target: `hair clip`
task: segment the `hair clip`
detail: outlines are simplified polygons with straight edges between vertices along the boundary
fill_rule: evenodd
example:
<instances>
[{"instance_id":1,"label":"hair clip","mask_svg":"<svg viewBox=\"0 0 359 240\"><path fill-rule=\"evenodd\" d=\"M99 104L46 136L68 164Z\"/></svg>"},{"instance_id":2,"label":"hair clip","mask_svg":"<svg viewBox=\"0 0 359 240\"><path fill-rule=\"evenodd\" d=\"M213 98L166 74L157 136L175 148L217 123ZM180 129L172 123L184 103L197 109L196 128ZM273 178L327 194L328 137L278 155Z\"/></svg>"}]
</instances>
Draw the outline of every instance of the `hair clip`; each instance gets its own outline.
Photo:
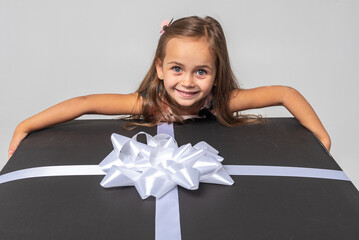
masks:
<instances>
[{"instance_id":1,"label":"hair clip","mask_svg":"<svg viewBox=\"0 0 359 240\"><path fill-rule=\"evenodd\" d=\"M163 34L165 32L166 28L170 26L173 20L173 19L172 17L171 21L167 20L164 20L161 25L161 29L160 33Z\"/></svg>"}]
</instances>

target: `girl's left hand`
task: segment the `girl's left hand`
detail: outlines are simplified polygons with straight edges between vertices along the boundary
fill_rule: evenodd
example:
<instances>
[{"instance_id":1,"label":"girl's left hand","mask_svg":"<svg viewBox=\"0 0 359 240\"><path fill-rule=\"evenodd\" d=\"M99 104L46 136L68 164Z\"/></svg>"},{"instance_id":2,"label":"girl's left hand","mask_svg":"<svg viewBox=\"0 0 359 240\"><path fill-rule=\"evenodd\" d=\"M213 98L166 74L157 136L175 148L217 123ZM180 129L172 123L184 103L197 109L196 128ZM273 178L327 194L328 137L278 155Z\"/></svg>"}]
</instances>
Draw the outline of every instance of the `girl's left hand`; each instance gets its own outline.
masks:
<instances>
[{"instance_id":1,"label":"girl's left hand","mask_svg":"<svg viewBox=\"0 0 359 240\"><path fill-rule=\"evenodd\" d=\"M235 112L250 109L281 105L285 107L301 124L315 134L328 151L330 151L331 143L330 137L318 117L314 110L306 100L296 89L285 86L270 86L266 87L262 87L251 89L239 89L233 91L230 104L231 111Z\"/></svg>"},{"instance_id":2,"label":"girl's left hand","mask_svg":"<svg viewBox=\"0 0 359 240\"><path fill-rule=\"evenodd\" d=\"M319 139L324 146L327 150L329 153L330 151L331 145L331 141L329 137L328 135L328 137Z\"/></svg>"}]
</instances>

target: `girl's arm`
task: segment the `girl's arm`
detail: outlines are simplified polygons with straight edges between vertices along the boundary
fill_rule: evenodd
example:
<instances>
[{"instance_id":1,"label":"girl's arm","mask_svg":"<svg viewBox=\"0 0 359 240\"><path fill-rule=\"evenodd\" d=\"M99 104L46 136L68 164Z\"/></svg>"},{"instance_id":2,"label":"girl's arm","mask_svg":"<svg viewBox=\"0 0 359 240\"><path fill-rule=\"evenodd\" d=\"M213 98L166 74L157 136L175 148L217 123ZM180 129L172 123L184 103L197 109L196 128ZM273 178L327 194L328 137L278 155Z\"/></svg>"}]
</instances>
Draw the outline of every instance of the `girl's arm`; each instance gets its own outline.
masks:
<instances>
[{"instance_id":1,"label":"girl's arm","mask_svg":"<svg viewBox=\"0 0 359 240\"><path fill-rule=\"evenodd\" d=\"M31 132L48 127L49 126L68 121L76 118L84 114L124 115L131 114L140 114L141 104L137 97L137 92L132 94L97 94L73 98L60 103L45 110L21 122L16 128L9 147L8 156L10 158L22 140Z\"/></svg>"},{"instance_id":2,"label":"girl's arm","mask_svg":"<svg viewBox=\"0 0 359 240\"><path fill-rule=\"evenodd\" d=\"M270 106L283 105L301 124L314 133L323 144L329 152L330 151L331 143L330 137L312 107L298 91L290 87L282 86L269 86L267 87L262 87L251 89L237 89L232 92L230 103L230 110L234 112L243 110L266 107Z\"/></svg>"}]
</instances>

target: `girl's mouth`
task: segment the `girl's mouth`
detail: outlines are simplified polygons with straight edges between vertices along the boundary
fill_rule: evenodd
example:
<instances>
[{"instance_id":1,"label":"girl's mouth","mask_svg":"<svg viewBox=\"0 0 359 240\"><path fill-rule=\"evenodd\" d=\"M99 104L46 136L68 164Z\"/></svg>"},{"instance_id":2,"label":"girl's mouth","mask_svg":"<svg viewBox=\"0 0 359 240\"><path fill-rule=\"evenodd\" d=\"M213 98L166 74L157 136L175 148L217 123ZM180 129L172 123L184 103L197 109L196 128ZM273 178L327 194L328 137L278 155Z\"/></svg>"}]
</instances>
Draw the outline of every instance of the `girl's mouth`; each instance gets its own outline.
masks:
<instances>
[{"instance_id":1,"label":"girl's mouth","mask_svg":"<svg viewBox=\"0 0 359 240\"><path fill-rule=\"evenodd\" d=\"M191 97L198 93L198 92L183 91L176 89L175 89L181 96L186 97Z\"/></svg>"}]
</instances>

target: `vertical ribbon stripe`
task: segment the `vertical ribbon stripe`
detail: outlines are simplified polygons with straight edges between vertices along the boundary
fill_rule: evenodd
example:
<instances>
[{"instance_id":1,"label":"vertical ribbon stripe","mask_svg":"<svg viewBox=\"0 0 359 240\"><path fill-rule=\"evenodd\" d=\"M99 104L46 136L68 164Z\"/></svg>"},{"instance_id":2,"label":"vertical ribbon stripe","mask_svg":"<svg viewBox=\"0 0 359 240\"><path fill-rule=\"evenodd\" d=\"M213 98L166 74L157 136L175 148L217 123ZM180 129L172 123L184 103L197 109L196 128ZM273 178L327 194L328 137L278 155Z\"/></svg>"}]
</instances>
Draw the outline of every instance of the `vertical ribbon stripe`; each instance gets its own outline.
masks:
<instances>
[{"instance_id":1,"label":"vertical ribbon stripe","mask_svg":"<svg viewBox=\"0 0 359 240\"><path fill-rule=\"evenodd\" d=\"M181 240L181 235L180 218L179 207L178 190L177 186L169 192L160 198L156 198L156 206L155 229L155 240ZM157 126L157 134L164 133L169 135L174 138L174 133L173 124L162 123Z\"/></svg>"}]
</instances>

